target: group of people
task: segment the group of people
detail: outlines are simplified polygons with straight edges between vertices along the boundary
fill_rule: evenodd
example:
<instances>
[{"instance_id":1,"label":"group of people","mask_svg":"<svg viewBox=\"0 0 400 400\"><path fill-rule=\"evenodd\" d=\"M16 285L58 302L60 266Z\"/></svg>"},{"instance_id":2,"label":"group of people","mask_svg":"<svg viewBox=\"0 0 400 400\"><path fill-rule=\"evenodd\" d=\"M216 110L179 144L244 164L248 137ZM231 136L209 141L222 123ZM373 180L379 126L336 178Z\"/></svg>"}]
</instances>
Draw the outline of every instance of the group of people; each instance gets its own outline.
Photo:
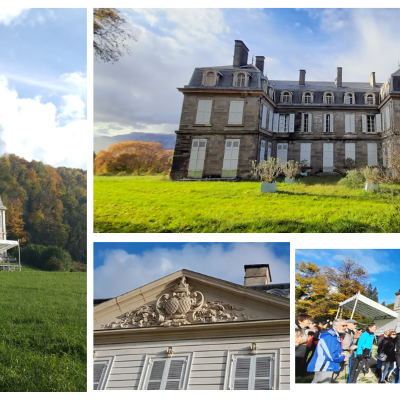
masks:
<instances>
[{"instance_id":1,"label":"group of people","mask_svg":"<svg viewBox=\"0 0 400 400\"><path fill-rule=\"evenodd\" d=\"M314 321L308 314L298 314L296 318L295 342L296 346L295 357L296 361L295 368L295 377L304 377L308 371L314 373L313 383L332 383L336 381L343 381L347 383L356 383L362 370L366 378L374 378L369 368L372 354L372 349L374 341L378 346L376 375L380 383L390 382L390 377L394 371L396 376L391 383L400 383L400 334L393 331L387 331L375 339L376 324L372 323L367 325L364 332L358 328L358 322L353 319L348 320L338 319L332 321L320 322Z\"/></svg>"}]
</instances>

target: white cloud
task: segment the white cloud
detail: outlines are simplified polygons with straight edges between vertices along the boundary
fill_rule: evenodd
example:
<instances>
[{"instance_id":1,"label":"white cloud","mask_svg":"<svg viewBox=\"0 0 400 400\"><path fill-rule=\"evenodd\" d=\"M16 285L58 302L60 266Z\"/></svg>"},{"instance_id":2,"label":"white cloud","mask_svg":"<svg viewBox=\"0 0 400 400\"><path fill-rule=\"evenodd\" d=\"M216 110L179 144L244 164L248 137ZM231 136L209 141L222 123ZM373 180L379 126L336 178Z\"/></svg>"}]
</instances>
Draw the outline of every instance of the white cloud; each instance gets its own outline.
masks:
<instances>
[{"instance_id":1,"label":"white cloud","mask_svg":"<svg viewBox=\"0 0 400 400\"><path fill-rule=\"evenodd\" d=\"M0 8L0 24L9 25L13 22L15 22L19 19L24 17L29 9L27 8L18 8L6 6L3 4Z\"/></svg>"},{"instance_id":2,"label":"white cloud","mask_svg":"<svg viewBox=\"0 0 400 400\"><path fill-rule=\"evenodd\" d=\"M270 247L260 243L232 243L225 251L221 244L213 244L209 246L204 246L200 244L185 244L181 250L174 249L158 248L140 255L128 253L124 250L118 250L106 251L103 265L94 270L94 298L100 298L115 297L158 279L181 269L187 269L207 275L228 281L243 284L244 274L244 265L249 264L266 263L270 265L273 283L289 282L289 257L278 258Z\"/></svg>"},{"instance_id":3,"label":"white cloud","mask_svg":"<svg viewBox=\"0 0 400 400\"><path fill-rule=\"evenodd\" d=\"M6 77L0 75L0 112L1 140L5 144L1 149L0 153L14 153L29 160L35 159L54 166L66 166L86 169L87 149L83 140L88 133L84 110L85 105L78 95L67 95L63 97L64 103L59 109L51 102L43 103L40 97L30 98L20 98L16 91L10 88Z\"/></svg>"}]
</instances>

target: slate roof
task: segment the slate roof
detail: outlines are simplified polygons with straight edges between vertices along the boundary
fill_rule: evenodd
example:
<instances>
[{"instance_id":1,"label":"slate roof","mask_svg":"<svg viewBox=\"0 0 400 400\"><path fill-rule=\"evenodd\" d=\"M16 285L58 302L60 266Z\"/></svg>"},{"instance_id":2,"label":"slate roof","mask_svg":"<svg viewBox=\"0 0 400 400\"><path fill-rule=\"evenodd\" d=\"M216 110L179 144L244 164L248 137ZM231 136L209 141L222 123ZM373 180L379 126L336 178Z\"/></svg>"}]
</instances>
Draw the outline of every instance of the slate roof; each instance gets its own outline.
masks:
<instances>
[{"instance_id":1,"label":"slate roof","mask_svg":"<svg viewBox=\"0 0 400 400\"><path fill-rule=\"evenodd\" d=\"M259 285L247 286L249 287L256 290L263 291L267 293L274 294L282 297L289 298L290 298L290 283L282 283L280 284L273 284Z\"/></svg>"}]
</instances>

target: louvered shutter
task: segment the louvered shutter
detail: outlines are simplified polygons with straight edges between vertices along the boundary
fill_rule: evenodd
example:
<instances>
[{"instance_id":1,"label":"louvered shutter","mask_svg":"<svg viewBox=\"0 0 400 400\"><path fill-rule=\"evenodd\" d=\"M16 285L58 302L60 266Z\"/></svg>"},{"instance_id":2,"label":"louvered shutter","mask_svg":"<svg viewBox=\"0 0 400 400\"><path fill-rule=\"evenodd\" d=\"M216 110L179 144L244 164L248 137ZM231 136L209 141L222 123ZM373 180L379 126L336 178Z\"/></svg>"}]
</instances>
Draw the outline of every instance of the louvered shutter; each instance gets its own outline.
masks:
<instances>
[{"instance_id":1,"label":"louvered shutter","mask_svg":"<svg viewBox=\"0 0 400 400\"><path fill-rule=\"evenodd\" d=\"M362 132L365 133L367 132L367 116L363 114L362 117Z\"/></svg>"},{"instance_id":2,"label":"louvered shutter","mask_svg":"<svg viewBox=\"0 0 400 400\"><path fill-rule=\"evenodd\" d=\"M345 131L346 133L350 132L350 116L351 115L347 114L345 116Z\"/></svg>"},{"instance_id":3,"label":"louvered shutter","mask_svg":"<svg viewBox=\"0 0 400 400\"><path fill-rule=\"evenodd\" d=\"M262 111L262 122L261 124L262 128L266 128L267 124L267 107L264 105L263 104Z\"/></svg>"},{"instance_id":4,"label":"louvered shutter","mask_svg":"<svg viewBox=\"0 0 400 400\"><path fill-rule=\"evenodd\" d=\"M249 390L250 377L250 373L251 357L247 356L248 357L235 357L234 380L233 390Z\"/></svg>"},{"instance_id":5,"label":"louvered shutter","mask_svg":"<svg viewBox=\"0 0 400 400\"><path fill-rule=\"evenodd\" d=\"M210 122L211 109L212 105L212 100L198 100L198 105L196 117L196 124L209 124Z\"/></svg>"},{"instance_id":6,"label":"louvered shutter","mask_svg":"<svg viewBox=\"0 0 400 400\"><path fill-rule=\"evenodd\" d=\"M327 115L325 113L323 116L323 132L326 132L326 119Z\"/></svg>"},{"instance_id":7,"label":"louvered shutter","mask_svg":"<svg viewBox=\"0 0 400 400\"><path fill-rule=\"evenodd\" d=\"M165 390L178 390L181 388L183 379L184 373L185 360L181 359L176 360L172 359L170 362L169 369L167 377L166 385L165 386Z\"/></svg>"},{"instance_id":8,"label":"louvered shutter","mask_svg":"<svg viewBox=\"0 0 400 400\"><path fill-rule=\"evenodd\" d=\"M254 386L254 390L268 390L272 389L273 371L272 363L273 359L271 356L259 356L255 358L255 369Z\"/></svg>"},{"instance_id":9,"label":"louvered shutter","mask_svg":"<svg viewBox=\"0 0 400 400\"><path fill-rule=\"evenodd\" d=\"M375 143L367 143L368 159L368 165L371 166L377 166L377 144Z\"/></svg>"},{"instance_id":10,"label":"louvered shutter","mask_svg":"<svg viewBox=\"0 0 400 400\"><path fill-rule=\"evenodd\" d=\"M330 114L330 132L334 132L333 121L333 114Z\"/></svg>"},{"instance_id":11,"label":"louvered shutter","mask_svg":"<svg viewBox=\"0 0 400 400\"><path fill-rule=\"evenodd\" d=\"M149 362L151 366L149 367L151 368L150 373L149 371L150 375L147 385L146 390L160 390L161 388L162 380L167 360L150 360Z\"/></svg>"},{"instance_id":12,"label":"louvered shutter","mask_svg":"<svg viewBox=\"0 0 400 400\"><path fill-rule=\"evenodd\" d=\"M300 162L301 162L306 159L308 167L310 165L311 157L311 143L301 143L300 154Z\"/></svg>"},{"instance_id":13,"label":"louvered shutter","mask_svg":"<svg viewBox=\"0 0 400 400\"><path fill-rule=\"evenodd\" d=\"M352 114L350 116L350 132L355 133L355 116L356 115Z\"/></svg>"},{"instance_id":14,"label":"louvered shutter","mask_svg":"<svg viewBox=\"0 0 400 400\"><path fill-rule=\"evenodd\" d=\"M312 132L312 114L308 114L308 132Z\"/></svg>"},{"instance_id":15,"label":"louvered shutter","mask_svg":"<svg viewBox=\"0 0 400 400\"><path fill-rule=\"evenodd\" d=\"M346 161L349 157L350 158L354 160L355 160L355 143L345 143L345 159Z\"/></svg>"},{"instance_id":16,"label":"louvered shutter","mask_svg":"<svg viewBox=\"0 0 400 400\"><path fill-rule=\"evenodd\" d=\"M277 132L279 131L278 126L279 128L279 114L274 114L273 117L273 132Z\"/></svg>"},{"instance_id":17,"label":"louvered shutter","mask_svg":"<svg viewBox=\"0 0 400 400\"><path fill-rule=\"evenodd\" d=\"M229 116L228 120L228 124L240 124L242 123L243 111L244 101L231 101L230 104Z\"/></svg>"},{"instance_id":18,"label":"louvered shutter","mask_svg":"<svg viewBox=\"0 0 400 400\"><path fill-rule=\"evenodd\" d=\"M94 364L93 385L93 390L100 390L100 389L102 385L105 374L107 369L108 363L108 361L102 361L96 362L95 360Z\"/></svg>"},{"instance_id":19,"label":"louvered shutter","mask_svg":"<svg viewBox=\"0 0 400 400\"><path fill-rule=\"evenodd\" d=\"M265 141L261 141L260 155L259 162L262 163L264 161L265 157Z\"/></svg>"},{"instance_id":20,"label":"louvered shutter","mask_svg":"<svg viewBox=\"0 0 400 400\"><path fill-rule=\"evenodd\" d=\"M382 131L381 114L377 114L376 117L376 131L378 132L382 132Z\"/></svg>"},{"instance_id":21,"label":"louvered shutter","mask_svg":"<svg viewBox=\"0 0 400 400\"><path fill-rule=\"evenodd\" d=\"M272 131L273 125L274 114L271 110L269 114L268 129L270 131Z\"/></svg>"},{"instance_id":22,"label":"louvered shutter","mask_svg":"<svg viewBox=\"0 0 400 400\"><path fill-rule=\"evenodd\" d=\"M198 178L202 178L206 151L206 147L207 139L193 139L189 162L188 173L188 177Z\"/></svg>"},{"instance_id":23,"label":"louvered shutter","mask_svg":"<svg viewBox=\"0 0 400 400\"><path fill-rule=\"evenodd\" d=\"M304 132L304 113L302 113L301 116L301 132Z\"/></svg>"}]
</instances>

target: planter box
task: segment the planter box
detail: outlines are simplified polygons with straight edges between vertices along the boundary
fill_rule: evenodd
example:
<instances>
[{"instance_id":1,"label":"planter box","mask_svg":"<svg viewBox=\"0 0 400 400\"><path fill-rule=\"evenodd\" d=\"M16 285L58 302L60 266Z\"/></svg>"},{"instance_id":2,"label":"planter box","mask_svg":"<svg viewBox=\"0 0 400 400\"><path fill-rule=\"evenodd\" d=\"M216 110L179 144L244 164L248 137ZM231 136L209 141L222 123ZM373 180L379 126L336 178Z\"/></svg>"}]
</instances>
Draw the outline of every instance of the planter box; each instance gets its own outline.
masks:
<instances>
[{"instance_id":1,"label":"planter box","mask_svg":"<svg viewBox=\"0 0 400 400\"><path fill-rule=\"evenodd\" d=\"M277 183L275 182L271 183L261 183L261 192L264 193L273 192L271 193L276 192L277 188Z\"/></svg>"},{"instance_id":2,"label":"planter box","mask_svg":"<svg viewBox=\"0 0 400 400\"><path fill-rule=\"evenodd\" d=\"M379 190L379 184L373 184L369 182L366 182L365 186L365 190L366 192L377 191Z\"/></svg>"},{"instance_id":3,"label":"planter box","mask_svg":"<svg viewBox=\"0 0 400 400\"><path fill-rule=\"evenodd\" d=\"M301 172L300 175L303 176L307 176L307 172Z\"/></svg>"},{"instance_id":4,"label":"planter box","mask_svg":"<svg viewBox=\"0 0 400 400\"><path fill-rule=\"evenodd\" d=\"M295 183L295 178L285 178L284 182L287 183Z\"/></svg>"}]
</instances>

